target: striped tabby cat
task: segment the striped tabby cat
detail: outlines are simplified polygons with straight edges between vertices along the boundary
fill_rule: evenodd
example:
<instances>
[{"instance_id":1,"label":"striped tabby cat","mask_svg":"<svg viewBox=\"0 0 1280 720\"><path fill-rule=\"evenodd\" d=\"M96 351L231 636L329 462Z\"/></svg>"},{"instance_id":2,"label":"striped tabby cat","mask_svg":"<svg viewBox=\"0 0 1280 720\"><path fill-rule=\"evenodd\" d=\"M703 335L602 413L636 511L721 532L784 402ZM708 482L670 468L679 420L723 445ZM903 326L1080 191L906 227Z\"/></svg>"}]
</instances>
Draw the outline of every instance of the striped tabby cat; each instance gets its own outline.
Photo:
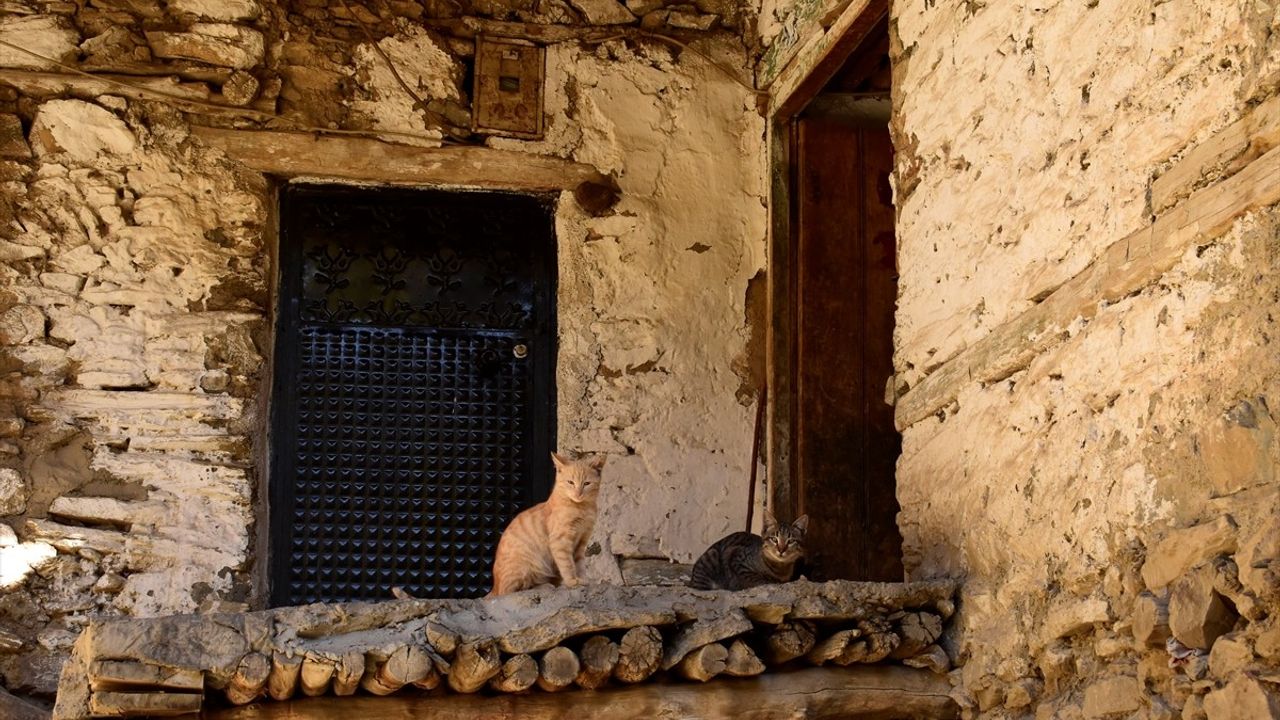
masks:
<instances>
[{"instance_id":1,"label":"striped tabby cat","mask_svg":"<svg viewBox=\"0 0 1280 720\"><path fill-rule=\"evenodd\" d=\"M493 585L488 597L498 596L550 583L570 588L581 584L579 567L595 523L604 456L574 460L552 453L556 474L553 490L547 500L519 513L503 532L496 550L493 571Z\"/></svg>"},{"instance_id":2,"label":"striped tabby cat","mask_svg":"<svg viewBox=\"0 0 1280 720\"><path fill-rule=\"evenodd\" d=\"M766 510L763 536L745 532L736 532L717 541L697 559L692 570L689 586L698 589L716 589L739 590L763 584L787 582L791 580L796 563L805 555L802 543L808 524L808 515L803 515L792 524L780 524Z\"/></svg>"}]
</instances>

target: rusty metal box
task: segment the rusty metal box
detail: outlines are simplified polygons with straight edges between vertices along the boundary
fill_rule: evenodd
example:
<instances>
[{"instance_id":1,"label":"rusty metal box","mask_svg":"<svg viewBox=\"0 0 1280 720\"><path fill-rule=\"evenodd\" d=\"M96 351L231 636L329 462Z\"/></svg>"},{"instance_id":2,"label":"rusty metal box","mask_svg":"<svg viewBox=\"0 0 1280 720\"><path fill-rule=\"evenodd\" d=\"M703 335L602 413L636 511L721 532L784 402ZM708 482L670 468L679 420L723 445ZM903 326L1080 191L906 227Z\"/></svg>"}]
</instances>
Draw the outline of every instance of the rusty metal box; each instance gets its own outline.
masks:
<instances>
[{"instance_id":1,"label":"rusty metal box","mask_svg":"<svg viewBox=\"0 0 1280 720\"><path fill-rule=\"evenodd\" d=\"M474 132L533 139L542 138L544 130L543 106L545 67L545 50L541 46L515 39L476 36L473 110L473 128Z\"/></svg>"}]
</instances>

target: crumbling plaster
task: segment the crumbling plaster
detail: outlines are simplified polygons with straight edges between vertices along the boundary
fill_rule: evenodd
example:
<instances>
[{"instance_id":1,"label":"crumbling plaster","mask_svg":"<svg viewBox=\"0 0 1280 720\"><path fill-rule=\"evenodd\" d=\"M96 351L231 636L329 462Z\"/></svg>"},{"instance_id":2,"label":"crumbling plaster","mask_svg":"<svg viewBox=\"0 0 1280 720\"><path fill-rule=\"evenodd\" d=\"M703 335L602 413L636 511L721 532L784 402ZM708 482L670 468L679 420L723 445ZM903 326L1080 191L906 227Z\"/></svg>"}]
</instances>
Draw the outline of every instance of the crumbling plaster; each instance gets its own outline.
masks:
<instances>
[{"instance_id":1,"label":"crumbling plaster","mask_svg":"<svg viewBox=\"0 0 1280 720\"><path fill-rule=\"evenodd\" d=\"M267 376L271 333L274 184L190 135L191 124L228 121L187 116L164 103L41 87L37 93L0 88L0 110L20 118L22 131L0 162L4 191L0 253L4 423L3 529L0 551L6 562L0 606L0 669L6 687L24 693L48 693L76 631L91 613L155 614L233 609L265 599L254 569L267 551L252 523L261 519ZM687 560L743 521L754 411L742 377L748 340L747 284L763 267L765 231L763 129L752 95L700 55L659 41L552 42L547 48L547 133L544 141L488 140L490 146L575 159L616 177L621 199L606 215L590 216L565 192L556 207L559 265L558 445L562 450L609 454L593 570L595 579L617 578L613 553ZM421 145L440 135L431 120L470 111L464 79L469 42L428 30L409 13L378 26L379 42L434 111L420 113L350 23L329 25L257 3L183 3L165 37L138 31L148 23L124 12L48 23L49 43L76 31L98 58L148 56L146 44L161 47L185 85L222 82L220 103L246 87L257 109L277 103L287 122L390 133L389 140ZM217 43L227 30L196 39L202 16L264 40L256 61ZM687 38L720 63L741 67L745 50L731 33Z\"/></svg>"},{"instance_id":2,"label":"crumbling plaster","mask_svg":"<svg viewBox=\"0 0 1280 720\"><path fill-rule=\"evenodd\" d=\"M994 383L958 382L953 401L921 420L906 420L898 478L905 560L911 578L963 574L966 579L950 651L963 666L953 677L967 714L985 717L1205 717L1256 717L1251 692L1274 704L1275 692L1249 679L1278 661L1265 635L1275 626L1276 597L1258 573L1272 572L1279 457L1273 440L1280 366L1275 348L1277 209L1248 213L1221 236L1197 239L1168 273L1060 329L1026 365ZM891 8L900 286L895 343L896 384L907 396L937 369L1036 305L1122 239L1167 209L1151 205L1152 179L1275 92L1280 70L1274 3L1101 1L1086 3L894 3ZM1189 557L1168 571L1190 591L1225 598L1233 613L1224 620L1241 652L1201 669L1217 634L1185 670L1173 666L1162 637L1139 637L1141 603L1169 597L1142 576L1161 563L1163 542ZM1180 529L1208 522L1227 522L1231 542L1205 548ZM1191 648L1209 617L1173 633ZM1193 593L1172 601L1186 616Z\"/></svg>"}]
</instances>

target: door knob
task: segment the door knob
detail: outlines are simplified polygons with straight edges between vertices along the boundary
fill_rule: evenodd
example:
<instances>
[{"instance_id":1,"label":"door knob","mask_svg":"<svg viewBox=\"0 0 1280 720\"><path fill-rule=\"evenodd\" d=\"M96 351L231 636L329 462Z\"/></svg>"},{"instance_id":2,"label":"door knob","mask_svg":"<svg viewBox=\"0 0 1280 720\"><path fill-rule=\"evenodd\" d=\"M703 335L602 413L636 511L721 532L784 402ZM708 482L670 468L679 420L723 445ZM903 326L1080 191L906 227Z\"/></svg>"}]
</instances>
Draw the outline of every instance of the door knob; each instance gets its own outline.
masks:
<instances>
[{"instance_id":1,"label":"door knob","mask_svg":"<svg viewBox=\"0 0 1280 720\"><path fill-rule=\"evenodd\" d=\"M522 343L519 343L513 346L512 352L515 358L522 359L528 356L528 348L526 344Z\"/></svg>"}]
</instances>

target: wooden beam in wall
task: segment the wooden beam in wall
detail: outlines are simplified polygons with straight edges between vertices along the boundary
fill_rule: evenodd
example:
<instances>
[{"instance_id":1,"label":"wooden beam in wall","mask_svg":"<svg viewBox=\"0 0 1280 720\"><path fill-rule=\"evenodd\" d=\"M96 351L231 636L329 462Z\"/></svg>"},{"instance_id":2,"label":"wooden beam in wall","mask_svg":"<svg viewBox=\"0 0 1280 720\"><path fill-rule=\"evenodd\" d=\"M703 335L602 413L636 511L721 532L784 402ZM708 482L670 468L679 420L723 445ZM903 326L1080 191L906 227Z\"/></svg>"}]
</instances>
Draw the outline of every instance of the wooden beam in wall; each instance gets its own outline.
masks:
<instances>
[{"instance_id":1,"label":"wooden beam in wall","mask_svg":"<svg viewBox=\"0 0 1280 720\"><path fill-rule=\"evenodd\" d=\"M1280 96L1275 96L1262 103L1247 114L1189 152L1186 156L1153 182L1151 203L1154 212L1163 212L1185 197L1201 183L1210 179L1215 172L1221 175L1230 174L1274 148L1280 145Z\"/></svg>"},{"instance_id":2,"label":"wooden beam in wall","mask_svg":"<svg viewBox=\"0 0 1280 720\"><path fill-rule=\"evenodd\" d=\"M816 25L810 30L812 34L776 74L770 77L761 76L758 81L769 94L768 116L782 121L797 113L825 86L874 27L888 12L888 0L853 0L841 7L839 14L828 24Z\"/></svg>"},{"instance_id":3,"label":"wooden beam in wall","mask_svg":"<svg viewBox=\"0 0 1280 720\"><path fill-rule=\"evenodd\" d=\"M493 696L463 695L420 695L332 697L220 710L205 710L207 720L361 720L374 717L386 720L468 720L481 718L514 717L536 720L571 717L631 718L680 717L719 720L786 718L922 717L943 719L959 717L959 708L948 695L950 688L945 675L893 666L867 666L843 668L819 668L763 675L755 678L722 680L706 684L652 684L602 690Z\"/></svg>"},{"instance_id":4,"label":"wooden beam in wall","mask_svg":"<svg viewBox=\"0 0 1280 720\"><path fill-rule=\"evenodd\" d=\"M1066 328L1077 318L1092 318L1104 302L1116 301L1148 285L1175 266L1189 248L1224 234L1237 218L1251 211L1280 203L1280 147L1263 154L1226 179L1199 190L1158 217L1154 223L1110 245L1090 265L1050 294L1044 301L997 328L929 374L898 401L895 423L900 430L911 426L953 402L965 384L997 382L1028 366L1035 358L1066 339ZM1176 179L1165 186L1165 196L1212 171L1233 148L1248 148L1251 142L1240 135L1237 123L1204 144L1205 152L1194 151L1167 173ZM1255 136L1274 138L1280 131L1280 117L1268 103L1254 111L1253 119L1240 121L1256 130ZM1259 112L1268 120L1260 126Z\"/></svg>"},{"instance_id":5,"label":"wooden beam in wall","mask_svg":"<svg viewBox=\"0 0 1280 720\"><path fill-rule=\"evenodd\" d=\"M421 147L367 138L321 136L299 132L221 129L205 127L192 127L193 134L205 143L221 150L234 160L263 173L280 177L322 177L349 180L538 192L580 190L582 186L615 187L613 180L592 166L556 157L474 146Z\"/></svg>"}]
</instances>

